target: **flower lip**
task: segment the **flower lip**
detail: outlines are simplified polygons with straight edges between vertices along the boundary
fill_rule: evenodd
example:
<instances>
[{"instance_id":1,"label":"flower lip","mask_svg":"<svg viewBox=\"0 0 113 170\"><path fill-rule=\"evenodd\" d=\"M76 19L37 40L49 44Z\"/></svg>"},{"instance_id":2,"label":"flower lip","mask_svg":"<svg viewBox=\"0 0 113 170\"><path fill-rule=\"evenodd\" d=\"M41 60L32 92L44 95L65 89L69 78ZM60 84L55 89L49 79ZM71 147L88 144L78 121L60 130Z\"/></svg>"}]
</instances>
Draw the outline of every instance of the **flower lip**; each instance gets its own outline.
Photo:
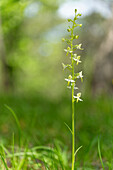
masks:
<instances>
[{"instance_id":1,"label":"flower lip","mask_svg":"<svg viewBox=\"0 0 113 170\"><path fill-rule=\"evenodd\" d=\"M79 88L75 86L74 85L74 90L77 90ZM67 86L67 88L71 89L72 86Z\"/></svg>"},{"instance_id":2,"label":"flower lip","mask_svg":"<svg viewBox=\"0 0 113 170\"><path fill-rule=\"evenodd\" d=\"M65 49L63 50L66 52L72 53L74 51L72 51Z\"/></svg>"},{"instance_id":3,"label":"flower lip","mask_svg":"<svg viewBox=\"0 0 113 170\"><path fill-rule=\"evenodd\" d=\"M76 82L74 80L65 78L66 81L71 82Z\"/></svg>"}]
</instances>

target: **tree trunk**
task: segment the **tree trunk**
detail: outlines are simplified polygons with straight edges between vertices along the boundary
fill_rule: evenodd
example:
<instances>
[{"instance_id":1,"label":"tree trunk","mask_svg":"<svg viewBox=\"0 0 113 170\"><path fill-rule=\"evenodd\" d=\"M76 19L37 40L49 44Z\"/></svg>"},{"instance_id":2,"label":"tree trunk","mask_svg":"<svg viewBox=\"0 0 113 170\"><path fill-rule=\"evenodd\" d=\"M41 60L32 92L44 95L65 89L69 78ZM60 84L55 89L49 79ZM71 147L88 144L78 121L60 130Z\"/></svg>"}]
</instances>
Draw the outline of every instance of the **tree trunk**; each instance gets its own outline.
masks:
<instances>
[{"instance_id":1,"label":"tree trunk","mask_svg":"<svg viewBox=\"0 0 113 170\"><path fill-rule=\"evenodd\" d=\"M94 76L92 84L93 86L93 92L100 92L98 93L104 92L111 93L112 91L113 85L112 87L113 71L113 14L112 16L108 21L107 19L106 24L107 34L103 42L101 43L99 48L95 56L94 57L93 63L94 63ZM112 9L112 15L113 13L113 8ZM111 6L113 7L113 5Z\"/></svg>"},{"instance_id":2,"label":"tree trunk","mask_svg":"<svg viewBox=\"0 0 113 170\"><path fill-rule=\"evenodd\" d=\"M9 92L11 89L12 83L10 75L11 75L11 69L9 65L7 63L7 59L6 48L5 46L3 33L2 28L2 19L0 14L0 56L2 67L2 75L1 73L2 77L1 75L2 79L2 85L4 92Z\"/></svg>"}]
</instances>

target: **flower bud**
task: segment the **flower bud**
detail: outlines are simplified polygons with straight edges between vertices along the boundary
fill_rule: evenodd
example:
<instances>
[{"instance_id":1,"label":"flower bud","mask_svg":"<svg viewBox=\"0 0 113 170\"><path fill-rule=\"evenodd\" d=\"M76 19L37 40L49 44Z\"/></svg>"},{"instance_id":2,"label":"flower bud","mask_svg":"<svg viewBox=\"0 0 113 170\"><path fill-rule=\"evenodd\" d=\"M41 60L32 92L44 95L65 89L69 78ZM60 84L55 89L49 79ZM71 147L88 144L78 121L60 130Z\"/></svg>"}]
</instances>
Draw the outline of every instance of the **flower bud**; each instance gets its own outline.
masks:
<instances>
[{"instance_id":1,"label":"flower bud","mask_svg":"<svg viewBox=\"0 0 113 170\"><path fill-rule=\"evenodd\" d=\"M67 77L70 79L72 79L72 76L70 75Z\"/></svg>"},{"instance_id":2,"label":"flower bud","mask_svg":"<svg viewBox=\"0 0 113 170\"><path fill-rule=\"evenodd\" d=\"M68 19L68 22L72 21L70 20L72 19Z\"/></svg>"},{"instance_id":3,"label":"flower bud","mask_svg":"<svg viewBox=\"0 0 113 170\"><path fill-rule=\"evenodd\" d=\"M66 30L69 32L72 30L70 28Z\"/></svg>"},{"instance_id":4,"label":"flower bud","mask_svg":"<svg viewBox=\"0 0 113 170\"><path fill-rule=\"evenodd\" d=\"M79 16L83 15L79 13L78 16Z\"/></svg>"},{"instance_id":5,"label":"flower bud","mask_svg":"<svg viewBox=\"0 0 113 170\"><path fill-rule=\"evenodd\" d=\"M81 27L82 27L82 24L78 25Z\"/></svg>"},{"instance_id":6,"label":"flower bud","mask_svg":"<svg viewBox=\"0 0 113 170\"><path fill-rule=\"evenodd\" d=\"M75 38L78 39L79 37L79 35L76 35Z\"/></svg>"},{"instance_id":7,"label":"flower bud","mask_svg":"<svg viewBox=\"0 0 113 170\"><path fill-rule=\"evenodd\" d=\"M77 56L76 52L74 55L75 59Z\"/></svg>"},{"instance_id":8,"label":"flower bud","mask_svg":"<svg viewBox=\"0 0 113 170\"><path fill-rule=\"evenodd\" d=\"M65 38L62 38L63 43L65 40Z\"/></svg>"},{"instance_id":9,"label":"flower bud","mask_svg":"<svg viewBox=\"0 0 113 170\"><path fill-rule=\"evenodd\" d=\"M75 14L77 11L77 9L75 9Z\"/></svg>"},{"instance_id":10,"label":"flower bud","mask_svg":"<svg viewBox=\"0 0 113 170\"><path fill-rule=\"evenodd\" d=\"M67 50L70 50L70 47L67 47Z\"/></svg>"},{"instance_id":11,"label":"flower bud","mask_svg":"<svg viewBox=\"0 0 113 170\"><path fill-rule=\"evenodd\" d=\"M80 60L80 56L77 56L77 59Z\"/></svg>"}]
</instances>

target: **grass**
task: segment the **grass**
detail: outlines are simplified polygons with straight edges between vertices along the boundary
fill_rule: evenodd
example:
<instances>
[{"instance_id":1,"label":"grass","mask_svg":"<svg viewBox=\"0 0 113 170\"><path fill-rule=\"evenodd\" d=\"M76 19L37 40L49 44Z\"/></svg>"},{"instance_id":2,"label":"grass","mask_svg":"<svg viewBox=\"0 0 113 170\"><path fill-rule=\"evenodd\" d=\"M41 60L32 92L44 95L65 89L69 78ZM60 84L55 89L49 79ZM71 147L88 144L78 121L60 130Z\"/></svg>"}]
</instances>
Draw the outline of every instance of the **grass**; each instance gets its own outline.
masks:
<instances>
[{"instance_id":1,"label":"grass","mask_svg":"<svg viewBox=\"0 0 113 170\"><path fill-rule=\"evenodd\" d=\"M30 169L28 168L36 169L36 170L40 168L43 169L67 169L68 167L66 157L66 153L63 151L62 153L59 146L60 145L56 143L55 146L56 144L55 148L47 147L42 146L36 147L31 148L25 147L25 149L16 148L14 153L10 151L9 151L3 146L1 146L1 156L0 167L8 169L9 168L18 170L25 169Z\"/></svg>"},{"instance_id":2,"label":"grass","mask_svg":"<svg viewBox=\"0 0 113 170\"><path fill-rule=\"evenodd\" d=\"M7 170L6 166L16 169L20 168L21 170L24 166L24 169L30 168L35 169L41 168L52 169L65 169L71 167L71 147L71 134L69 130L65 125L64 122L70 126L71 118L71 110L70 103L69 99L64 96L57 101L50 100L45 98L41 96L35 97L37 96L2 96L1 94L0 101L0 130L1 134L0 141L0 155L1 159L0 163L0 167L5 167ZM102 96L95 99L85 99L83 103L78 103L77 110L78 113L76 118L77 124L76 128L77 130L76 140L77 142L77 148L82 147L77 153L76 158L77 162L75 166L84 168L85 170L92 169L101 169L102 167L101 162L106 169L113 169L113 104L113 98L107 97ZM19 148L19 141L20 137L19 133L19 125L21 130L21 145ZM11 112L13 110L16 115L17 116L17 120ZM12 110L11 110L3 105L9 106ZM97 143L99 138L100 144ZM17 122L19 124L17 127Z\"/></svg>"}]
</instances>

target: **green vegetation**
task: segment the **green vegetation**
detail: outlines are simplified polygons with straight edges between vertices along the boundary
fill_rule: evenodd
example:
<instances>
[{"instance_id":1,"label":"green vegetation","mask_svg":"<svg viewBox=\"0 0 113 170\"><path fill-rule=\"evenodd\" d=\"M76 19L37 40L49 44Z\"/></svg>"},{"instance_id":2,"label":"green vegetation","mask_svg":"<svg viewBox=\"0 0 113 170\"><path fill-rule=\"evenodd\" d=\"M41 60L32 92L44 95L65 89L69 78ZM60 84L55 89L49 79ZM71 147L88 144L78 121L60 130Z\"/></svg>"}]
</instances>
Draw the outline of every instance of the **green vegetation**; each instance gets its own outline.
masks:
<instances>
[{"instance_id":1,"label":"green vegetation","mask_svg":"<svg viewBox=\"0 0 113 170\"><path fill-rule=\"evenodd\" d=\"M48 156L48 149L53 150L53 155L56 159L56 167L61 166L58 161L62 161L64 167L71 166L71 148L70 150L71 140L70 142L71 135L64 123L65 121L69 126L71 121L71 117L69 114L70 110L71 110L69 98L65 97L60 98L57 102L41 96L30 96L26 97L20 96L5 96L0 98L1 108L0 107L1 121L0 127L1 135L1 152L2 158L6 161L9 156L8 161L11 163L10 157L14 158L16 165L20 164L20 160L23 159L26 163L21 166L39 166L38 164L42 164L46 163L48 167L47 161L43 163L42 157L49 159L49 164L51 165L53 160L50 159L51 151L50 151ZM82 149L77 154L76 166L80 167L96 169L95 168L99 169L101 166L100 160L98 152L98 140L100 141L101 155L103 161L104 167L113 167L113 151L112 149L113 145L112 128L113 99L103 96L97 99L84 99L84 102L80 103L76 106L78 113L76 119L77 122L76 127L77 131L76 138L77 147L83 145ZM19 134L18 127L12 113L3 105L6 104L12 108L16 114L18 118L20 124L21 130L21 148L18 148L19 144ZM37 165L34 164L35 159L41 159L41 162L35 162ZM54 153L57 150L60 155L55 156ZM2 166L6 166L3 163L3 159L1 162ZM6 154L5 158L2 154ZM20 155L24 155L21 159ZM29 153L31 156L26 155ZM14 142L15 148L13 145ZM34 153L33 155L32 149Z\"/></svg>"},{"instance_id":2,"label":"green vegetation","mask_svg":"<svg viewBox=\"0 0 113 170\"><path fill-rule=\"evenodd\" d=\"M67 127L71 127L71 97L70 92L66 90L64 77L67 77L68 71L63 73L61 62L69 63L71 59L66 57L63 49L69 50L66 44L61 42L62 37L69 39L69 33L66 32L66 18L63 18L59 11L66 0L59 1L47 0L0 0L0 135L0 170L20 170L42 169L58 170L62 169L67 170L71 169L71 133ZM75 164L75 170L109 169L113 169L113 112L113 81L112 83L113 76L112 72L113 68L113 50L112 46L113 34L113 15L109 16L102 15L103 8L98 13L93 11L87 15L83 15L79 21L83 25L82 29L76 28L76 34L78 39L77 44L83 43L84 50L84 54L78 51L78 56L82 55L82 62L79 66L80 70L76 67L78 72L83 70L84 80L83 87L79 81L77 85L81 90L83 102L77 103L76 107L76 142L77 154ZM106 10L112 13L112 1L95 1L95 3L100 2L106 4ZM71 0L67 7L66 14L70 8ZM79 61L80 57L75 56L75 60ZM79 0L74 3L79 3ZM90 7L90 2L87 6Z\"/></svg>"}]
</instances>

